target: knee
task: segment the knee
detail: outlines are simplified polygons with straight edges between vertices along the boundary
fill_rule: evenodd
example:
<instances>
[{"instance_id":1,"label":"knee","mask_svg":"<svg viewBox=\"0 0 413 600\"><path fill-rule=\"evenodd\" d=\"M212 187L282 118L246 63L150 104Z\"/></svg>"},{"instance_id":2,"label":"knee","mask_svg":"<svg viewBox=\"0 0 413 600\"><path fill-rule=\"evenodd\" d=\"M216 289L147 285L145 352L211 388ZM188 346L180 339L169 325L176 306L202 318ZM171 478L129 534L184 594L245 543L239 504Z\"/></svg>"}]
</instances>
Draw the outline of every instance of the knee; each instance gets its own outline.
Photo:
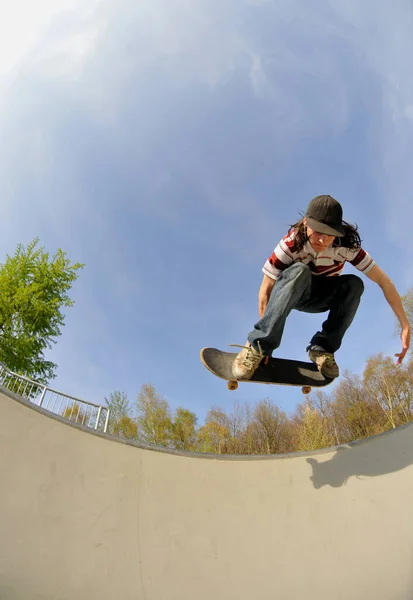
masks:
<instances>
[{"instance_id":1,"label":"knee","mask_svg":"<svg viewBox=\"0 0 413 600\"><path fill-rule=\"evenodd\" d=\"M310 267L300 262L296 262L291 265L287 270L291 276L293 278L297 280L302 280L309 281L312 277L312 273Z\"/></svg>"},{"instance_id":2,"label":"knee","mask_svg":"<svg viewBox=\"0 0 413 600\"><path fill-rule=\"evenodd\" d=\"M356 275L349 274L351 275L343 275L339 277L343 279L343 290L353 296L361 297L364 291L364 284L361 278Z\"/></svg>"},{"instance_id":3,"label":"knee","mask_svg":"<svg viewBox=\"0 0 413 600\"><path fill-rule=\"evenodd\" d=\"M288 283L293 285L295 287L302 288L306 288L311 285L312 275L310 268L306 265L300 262L296 262L291 265L286 269L282 273L280 279L286 284Z\"/></svg>"}]
</instances>

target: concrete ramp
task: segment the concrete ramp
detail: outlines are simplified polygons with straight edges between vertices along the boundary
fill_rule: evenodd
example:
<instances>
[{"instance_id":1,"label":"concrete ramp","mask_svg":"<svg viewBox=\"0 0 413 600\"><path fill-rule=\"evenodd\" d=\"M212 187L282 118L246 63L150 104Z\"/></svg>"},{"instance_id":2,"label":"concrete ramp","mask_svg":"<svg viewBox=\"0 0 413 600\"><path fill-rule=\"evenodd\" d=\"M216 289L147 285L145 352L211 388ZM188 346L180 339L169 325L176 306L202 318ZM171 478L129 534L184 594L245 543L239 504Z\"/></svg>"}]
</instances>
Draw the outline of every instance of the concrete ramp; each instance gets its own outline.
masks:
<instances>
[{"instance_id":1,"label":"concrete ramp","mask_svg":"<svg viewBox=\"0 0 413 600\"><path fill-rule=\"evenodd\" d=\"M413 425L368 440L316 453L269 457L208 457L146 449L72 425L2 390L0 394L0 600L395 600L413 599Z\"/></svg>"}]
</instances>

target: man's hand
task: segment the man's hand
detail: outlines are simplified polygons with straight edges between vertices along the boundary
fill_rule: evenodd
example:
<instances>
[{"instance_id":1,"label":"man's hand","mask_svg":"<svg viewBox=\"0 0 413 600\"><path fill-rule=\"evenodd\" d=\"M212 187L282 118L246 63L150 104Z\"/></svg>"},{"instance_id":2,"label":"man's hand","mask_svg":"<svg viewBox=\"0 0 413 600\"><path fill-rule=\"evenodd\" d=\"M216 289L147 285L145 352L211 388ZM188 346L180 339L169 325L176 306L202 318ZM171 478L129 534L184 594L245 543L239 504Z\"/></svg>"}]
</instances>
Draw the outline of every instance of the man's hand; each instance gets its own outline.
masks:
<instances>
[{"instance_id":1,"label":"man's hand","mask_svg":"<svg viewBox=\"0 0 413 600\"><path fill-rule=\"evenodd\" d=\"M402 329L401 335L402 345L402 352L400 353L396 353L395 356L398 357L397 364L401 364L409 348L410 344L410 327L411 326L407 325Z\"/></svg>"}]
</instances>

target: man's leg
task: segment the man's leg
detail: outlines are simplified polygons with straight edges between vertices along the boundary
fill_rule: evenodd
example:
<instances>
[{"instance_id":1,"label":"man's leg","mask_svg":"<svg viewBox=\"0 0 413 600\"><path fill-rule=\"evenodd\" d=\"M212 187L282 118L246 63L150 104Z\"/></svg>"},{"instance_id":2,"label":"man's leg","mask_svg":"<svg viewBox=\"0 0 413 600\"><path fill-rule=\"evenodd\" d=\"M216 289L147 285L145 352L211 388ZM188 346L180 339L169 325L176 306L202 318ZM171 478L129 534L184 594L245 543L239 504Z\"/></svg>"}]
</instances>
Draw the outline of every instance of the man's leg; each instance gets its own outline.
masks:
<instances>
[{"instance_id":1,"label":"man's leg","mask_svg":"<svg viewBox=\"0 0 413 600\"><path fill-rule=\"evenodd\" d=\"M291 311L310 297L313 276L309 267L301 263L295 263L282 272L273 288L263 317L255 324L254 328L248 335L248 341L245 348L240 352L234 362L233 369L234 376L238 379L249 379L253 374L264 356L271 356L273 350L280 345L286 320Z\"/></svg>"},{"instance_id":2,"label":"man's leg","mask_svg":"<svg viewBox=\"0 0 413 600\"><path fill-rule=\"evenodd\" d=\"M248 341L257 349L259 344L264 354L270 356L273 350L279 347L287 318L292 309L296 308L301 303L305 303L310 297L312 280L313 276L309 267L301 263L295 263L283 271L272 290L264 316L254 325L254 329L248 334Z\"/></svg>"},{"instance_id":3,"label":"man's leg","mask_svg":"<svg viewBox=\"0 0 413 600\"><path fill-rule=\"evenodd\" d=\"M314 277L313 286L311 297L308 302L303 303L296 309L303 312L316 313L329 311L329 315L322 325L322 330L317 332L311 340L307 348L311 360L316 363L323 375L333 378L339 376L339 370L333 354L340 348L344 335L351 324L357 311L365 287L362 281L357 275L344 275L336 277Z\"/></svg>"},{"instance_id":4,"label":"man's leg","mask_svg":"<svg viewBox=\"0 0 413 600\"><path fill-rule=\"evenodd\" d=\"M363 281L357 275L343 275L337 277L325 278L322 288L324 288L325 294L325 299L319 298L321 312L329 309L329 315L322 325L322 329L315 334L310 342L309 347L318 346L329 352L333 353L337 351L341 346L343 338L347 330L350 326L358 309L364 289ZM314 312L312 311L307 311L303 306L303 312ZM316 305L317 304L313 304L313 309Z\"/></svg>"}]
</instances>

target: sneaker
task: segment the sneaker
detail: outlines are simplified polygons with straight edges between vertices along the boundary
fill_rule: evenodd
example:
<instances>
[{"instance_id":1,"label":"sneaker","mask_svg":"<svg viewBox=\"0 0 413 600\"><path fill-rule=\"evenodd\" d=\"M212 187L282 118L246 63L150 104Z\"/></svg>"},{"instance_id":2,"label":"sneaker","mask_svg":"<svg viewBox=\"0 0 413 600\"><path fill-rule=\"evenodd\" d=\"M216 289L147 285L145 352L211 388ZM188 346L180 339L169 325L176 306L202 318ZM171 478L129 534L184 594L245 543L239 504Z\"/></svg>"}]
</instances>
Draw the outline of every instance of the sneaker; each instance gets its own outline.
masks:
<instances>
[{"instance_id":1,"label":"sneaker","mask_svg":"<svg viewBox=\"0 0 413 600\"><path fill-rule=\"evenodd\" d=\"M254 348L248 340L245 346L238 346L243 348L234 361L232 369L232 373L237 380L247 380L251 378L258 367L261 361L264 357L259 343L258 341L259 351ZM236 346L234 343L232 346Z\"/></svg>"},{"instance_id":2,"label":"sneaker","mask_svg":"<svg viewBox=\"0 0 413 600\"><path fill-rule=\"evenodd\" d=\"M324 377L331 379L335 378L339 376L339 368L334 358L334 354L324 351L314 350L310 349L309 354L309 359L317 365L318 369Z\"/></svg>"}]
</instances>

